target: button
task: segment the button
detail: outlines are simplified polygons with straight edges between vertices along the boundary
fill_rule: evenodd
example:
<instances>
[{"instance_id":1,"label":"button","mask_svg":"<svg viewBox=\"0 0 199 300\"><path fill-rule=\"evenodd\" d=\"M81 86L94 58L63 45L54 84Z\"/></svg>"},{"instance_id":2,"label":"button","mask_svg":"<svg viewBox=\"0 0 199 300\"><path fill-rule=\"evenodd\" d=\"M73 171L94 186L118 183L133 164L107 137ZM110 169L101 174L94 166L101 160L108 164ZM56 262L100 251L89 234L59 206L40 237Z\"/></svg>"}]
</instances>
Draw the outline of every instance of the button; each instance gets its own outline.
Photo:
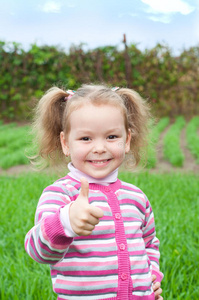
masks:
<instances>
[{"instance_id":1,"label":"button","mask_svg":"<svg viewBox=\"0 0 199 300\"><path fill-rule=\"evenodd\" d=\"M105 188L106 193L107 192L111 191L110 190L110 189L107 185Z\"/></svg>"},{"instance_id":2,"label":"button","mask_svg":"<svg viewBox=\"0 0 199 300\"><path fill-rule=\"evenodd\" d=\"M124 251L126 247L125 244L121 243L119 246L120 250Z\"/></svg>"},{"instance_id":3,"label":"button","mask_svg":"<svg viewBox=\"0 0 199 300\"><path fill-rule=\"evenodd\" d=\"M117 213L116 212L115 217L117 220L121 219L121 214L120 213Z\"/></svg>"},{"instance_id":4,"label":"button","mask_svg":"<svg viewBox=\"0 0 199 300\"><path fill-rule=\"evenodd\" d=\"M122 273L121 275L121 279L124 280L125 280L129 277L128 276L126 273Z\"/></svg>"}]
</instances>

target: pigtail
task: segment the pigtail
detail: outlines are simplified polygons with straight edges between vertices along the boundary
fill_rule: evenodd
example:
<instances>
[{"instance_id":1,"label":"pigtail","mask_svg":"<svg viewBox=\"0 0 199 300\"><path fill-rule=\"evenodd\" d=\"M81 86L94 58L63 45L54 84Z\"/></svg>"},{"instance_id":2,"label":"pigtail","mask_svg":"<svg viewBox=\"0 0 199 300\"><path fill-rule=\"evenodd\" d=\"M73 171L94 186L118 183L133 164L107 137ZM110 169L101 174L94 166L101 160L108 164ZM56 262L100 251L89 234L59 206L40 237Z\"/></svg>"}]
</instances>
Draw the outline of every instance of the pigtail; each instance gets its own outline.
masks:
<instances>
[{"instance_id":1,"label":"pigtail","mask_svg":"<svg viewBox=\"0 0 199 300\"><path fill-rule=\"evenodd\" d=\"M148 144L149 136L150 121L151 117L149 104L135 91L130 89L122 88L117 91L117 93L122 99L127 111L127 129L130 129L131 133L131 152L128 154L133 155L133 161L134 167L138 165L140 161L145 165L147 160L147 148Z\"/></svg>"},{"instance_id":2,"label":"pigtail","mask_svg":"<svg viewBox=\"0 0 199 300\"><path fill-rule=\"evenodd\" d=\"M30 161L34 164L42 168L49 164L53 164L57 162L63 155L60 140L60 132L63 130L62 125L62 121L65 108L66 104L66 99L68 95L64 90L54 87L47 91L38 103L35 109L35 115L33 123L32 131L34 139L34 146L36 154L30 157Z\"/></svg>"}]
</instances>

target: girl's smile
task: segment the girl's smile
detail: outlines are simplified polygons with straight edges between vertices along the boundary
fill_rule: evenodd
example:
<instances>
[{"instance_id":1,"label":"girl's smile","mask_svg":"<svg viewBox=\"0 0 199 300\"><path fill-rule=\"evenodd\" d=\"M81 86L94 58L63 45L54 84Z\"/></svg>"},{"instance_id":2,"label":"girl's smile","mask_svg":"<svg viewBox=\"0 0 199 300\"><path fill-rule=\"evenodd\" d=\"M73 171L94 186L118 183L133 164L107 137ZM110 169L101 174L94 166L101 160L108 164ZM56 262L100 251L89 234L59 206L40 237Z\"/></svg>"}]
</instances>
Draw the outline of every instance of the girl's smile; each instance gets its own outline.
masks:
<instances>
[{"instance_id":1,"label":"girl's smile","mask_svg":"<svg viewBox=\"0 0 199 300\"><path fill-rule=\"evenodd\" d=\"M103 178L109 174L121 165L124 159L125 155L129 150L130 146L130 131L127 135L124 123L124 118L120 109L112 105L93 106L95 105L89 103L72 112L70 119L70 132L66 135L61 131L61 141L64 154L66 155L70 154L73 165L86 174L96 178Z\"/></svg>"},{"instance_id":2,"label":"girl's smile","mask_svg":"<svg viewBox=\"0 0 199 300\"><path fill-rule=\"evenodd\" d=\"M93 165L91 166L100 167L108 165L108 163L112 160L110 159L106 159L108 160L91 160L87 161L91 164Z\"/></svg>"}]
</instances>

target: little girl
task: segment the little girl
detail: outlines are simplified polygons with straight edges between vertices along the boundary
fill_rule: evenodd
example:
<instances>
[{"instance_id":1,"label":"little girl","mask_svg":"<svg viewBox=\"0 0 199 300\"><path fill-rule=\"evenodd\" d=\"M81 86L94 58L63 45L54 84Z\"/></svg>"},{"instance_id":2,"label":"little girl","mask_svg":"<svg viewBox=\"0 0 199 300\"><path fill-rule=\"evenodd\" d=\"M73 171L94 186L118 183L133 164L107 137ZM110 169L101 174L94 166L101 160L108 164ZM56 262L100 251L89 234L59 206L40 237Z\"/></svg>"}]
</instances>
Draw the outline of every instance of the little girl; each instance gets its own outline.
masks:
<instances>
[{"instance_id":1,"label":"little girl","mask_svg":"<svg viewBox=\"0 0 199 300\"><path fill-rule=\"evenodd\" d=\"M124 88L117 88L111 89L105 86L91 85L84 85L76 91L64 91L58 88L52 88L43 97L36 108L35 127L37 131L38 149L37 158L59 162L61 158L70 157L71 161L68 166L69 172L65 177L58 180L43 191L38 204L35 217L35 225L27 234L25 240L25 249L30 256L38 262L50 265L54 292L58 294L58 300L142 300L163 299L160 295L162 291L160 285L163 275L159 270L159 242L156 237L153 212L150 204L145 194L137 186L118 180L118 170L125 158L125 154L129 153L135 166L141 161L140 153L146 143L149 117L149 109L146 103L135 91Z\"/></svg>"}]
</instances>

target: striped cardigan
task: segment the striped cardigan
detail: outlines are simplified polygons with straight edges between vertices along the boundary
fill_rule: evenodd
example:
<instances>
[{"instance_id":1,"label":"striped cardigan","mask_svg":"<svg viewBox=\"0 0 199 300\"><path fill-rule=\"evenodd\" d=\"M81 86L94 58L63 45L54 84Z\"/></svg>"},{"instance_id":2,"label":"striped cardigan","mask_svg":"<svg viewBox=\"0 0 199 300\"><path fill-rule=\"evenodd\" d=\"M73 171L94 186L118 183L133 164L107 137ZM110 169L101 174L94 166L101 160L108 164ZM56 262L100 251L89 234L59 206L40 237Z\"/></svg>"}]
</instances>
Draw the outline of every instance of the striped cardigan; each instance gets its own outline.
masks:
<instances>
[{"instance_id":1,"label":"striped cardigan","mask_svg":"<svg viewBox=\"0 0 199 300\"><path fill-rule=\"evenodd\" d=\"M104 213L103 217L90 236L67 237L61 223L59 214L60 208L68 204L73 201L78 197L81 184L77 181L67 175L44 190L40 198L37 208L35 218L35 225L27 234L25 240L25 248L28 254L36 261L40 263L50 264L52 281L54 292L58 294L58 300L104 300L102 299L111 300L150 300L155 299L152 287L151 275L156 274L158 282L162 280L163 275L159 270L159 242L155 235L154 218L153 213L148 199L140 189L132 185L119 180L107 186L95 184L89 184L89 200L90 204L100 207Z\"/></svg>"}]
</instances>

